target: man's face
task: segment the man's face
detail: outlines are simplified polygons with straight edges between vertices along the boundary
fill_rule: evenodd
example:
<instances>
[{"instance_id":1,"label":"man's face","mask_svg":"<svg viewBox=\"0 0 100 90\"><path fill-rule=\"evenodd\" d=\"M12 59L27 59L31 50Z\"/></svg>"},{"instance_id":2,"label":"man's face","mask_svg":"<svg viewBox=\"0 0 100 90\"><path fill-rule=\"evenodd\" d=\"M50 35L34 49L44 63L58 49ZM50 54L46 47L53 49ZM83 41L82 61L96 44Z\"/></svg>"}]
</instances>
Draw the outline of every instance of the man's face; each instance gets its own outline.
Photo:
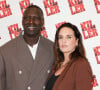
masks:
<instances>
[{"instance_id":1,"label":"man's face","mask_svg":"<svg viewBox=\"0 0 100 90\"><path fill-rule=\"evenodd\" d=\"M40 35L41 30L41 26L42 27L44 23L43 16L41 12L38 8L30 8L26 10L23 16L22 24L23 24L24 31L24 35L35 37L34 36Z\"/></svg>"}]
</instances>

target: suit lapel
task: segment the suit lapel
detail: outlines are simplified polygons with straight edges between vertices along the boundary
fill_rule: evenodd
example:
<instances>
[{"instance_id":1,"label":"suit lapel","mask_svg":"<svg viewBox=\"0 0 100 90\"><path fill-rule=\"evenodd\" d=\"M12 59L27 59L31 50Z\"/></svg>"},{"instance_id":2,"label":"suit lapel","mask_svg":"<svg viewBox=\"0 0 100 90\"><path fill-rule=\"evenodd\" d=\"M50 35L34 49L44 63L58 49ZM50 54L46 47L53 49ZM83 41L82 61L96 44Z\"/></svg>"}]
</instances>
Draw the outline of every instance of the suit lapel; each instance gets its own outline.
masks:
<instances>
[{"instance_id":1,"label":"suit lapel","mask_svg":"<svg viewBox=\"0 0 100 90\"><path fill-rule=\"evenodd\" d=\"M17 44L16 49L17 53L17 57L20 63L21 65L22 63L22 67L23 66L29 71L31 71L31 69L33 65L33 59L30 51L29 50L29 49L23 38L23 36L21 36L17 38L17 43L16 41Z\"/></svg>"},{"instance_id":2,"label":"suit lapel","mask_svg":"<svg viewBox=\"0 0 100 90\"><path fill-rule=\"evenodd\" d=\"M46 48L47 46L43 43L45 43L43 37L41 37L39 43L36 54L36 58L34 62L34 64L32 68L32 73L31 74L29 83L30 83L38 77L38 74L40 77L39 73L42 72L43 68L45 68L45 64L46 65L48 61L49 54L50 53L46 52Z\"/></svg>"}]
</instances>

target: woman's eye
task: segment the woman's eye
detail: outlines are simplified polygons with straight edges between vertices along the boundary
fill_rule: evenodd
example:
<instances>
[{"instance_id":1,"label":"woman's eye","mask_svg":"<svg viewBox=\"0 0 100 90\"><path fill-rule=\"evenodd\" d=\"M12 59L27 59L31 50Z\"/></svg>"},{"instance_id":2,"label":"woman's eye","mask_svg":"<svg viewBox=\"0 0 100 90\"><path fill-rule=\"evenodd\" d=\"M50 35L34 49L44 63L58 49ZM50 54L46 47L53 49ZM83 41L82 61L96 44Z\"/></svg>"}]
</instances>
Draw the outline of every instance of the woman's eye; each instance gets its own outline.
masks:
<instances>
[{"instance_id":1,"label":"woman's eye","mask_svg":"<svg viewBox=\"0 0 100 90\"><path fill-rule=\"evenodd\" d=\"M66 36L65 39L71 39L73 37L69 36ZM62 36L58 36L58 39L64 39L64 37Z\"/></svg>"},{"instance_id":2,"label":"woman's eye","mask_svg":"<svg viewBox=\"0 0 100 90\"><path fill-rule=\"evenodd\" d=\"M71 36L66 37L69 39L71 39Z\"/></svg>"},{"instance_id":3,"label":"woman's eye","mask_svg":"<svg viewBox=\"0 0 100 90\"><path fill-rule=\"evenodd\" d=\"M64 37L60 36L59 35L58 39L62 39Z\"/></svg>"}]
</instances>

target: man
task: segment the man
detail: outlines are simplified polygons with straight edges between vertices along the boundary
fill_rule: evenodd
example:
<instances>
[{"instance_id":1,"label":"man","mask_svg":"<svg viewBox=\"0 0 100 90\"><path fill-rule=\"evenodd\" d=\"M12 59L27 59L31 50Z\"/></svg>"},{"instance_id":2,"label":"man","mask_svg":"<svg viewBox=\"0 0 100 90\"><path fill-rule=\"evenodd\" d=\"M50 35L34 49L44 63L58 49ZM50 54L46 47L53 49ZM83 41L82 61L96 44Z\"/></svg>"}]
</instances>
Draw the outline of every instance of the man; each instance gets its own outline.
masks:
<instances>
[{"instance_id":1,"label":"man","mask_svg":"<svg viewBox=\"0 0 100 90\"><path fill-rule=\"evenodd\" d=\"M44 85L50 72L51 66L52 66L54 57L53 56L53 43L49 40L45 38L40 35L41 29L43 27L44 23L44 19L42 10L37 6L35 5L30 5L25 11L23 15L22 26L23 24L24 31L24 35L21 35L15 39L14 39L10 41L6 44L0 48L0 90L43 90L44 87L45 89Z\"/></svg>"}]
</instances>

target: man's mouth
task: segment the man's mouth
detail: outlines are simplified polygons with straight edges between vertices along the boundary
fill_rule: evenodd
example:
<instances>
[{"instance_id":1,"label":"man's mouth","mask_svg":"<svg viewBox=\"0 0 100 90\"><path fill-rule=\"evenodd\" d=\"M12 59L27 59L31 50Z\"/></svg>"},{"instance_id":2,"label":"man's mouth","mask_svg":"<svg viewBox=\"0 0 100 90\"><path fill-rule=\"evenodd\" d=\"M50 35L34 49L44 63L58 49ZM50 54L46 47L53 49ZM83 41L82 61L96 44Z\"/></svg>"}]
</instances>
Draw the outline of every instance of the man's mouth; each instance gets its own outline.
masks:
<instances>
[{"instance_id":1,"label":"man's mouth","mask_svg":"<svg viewBox=\"0 0 100 90\"><path fill-rule=\"evenodd\" d=\"M38 28L36 27L31 26L27 27L29 30L33 30Z\"/></svg>"}]
</instances>

